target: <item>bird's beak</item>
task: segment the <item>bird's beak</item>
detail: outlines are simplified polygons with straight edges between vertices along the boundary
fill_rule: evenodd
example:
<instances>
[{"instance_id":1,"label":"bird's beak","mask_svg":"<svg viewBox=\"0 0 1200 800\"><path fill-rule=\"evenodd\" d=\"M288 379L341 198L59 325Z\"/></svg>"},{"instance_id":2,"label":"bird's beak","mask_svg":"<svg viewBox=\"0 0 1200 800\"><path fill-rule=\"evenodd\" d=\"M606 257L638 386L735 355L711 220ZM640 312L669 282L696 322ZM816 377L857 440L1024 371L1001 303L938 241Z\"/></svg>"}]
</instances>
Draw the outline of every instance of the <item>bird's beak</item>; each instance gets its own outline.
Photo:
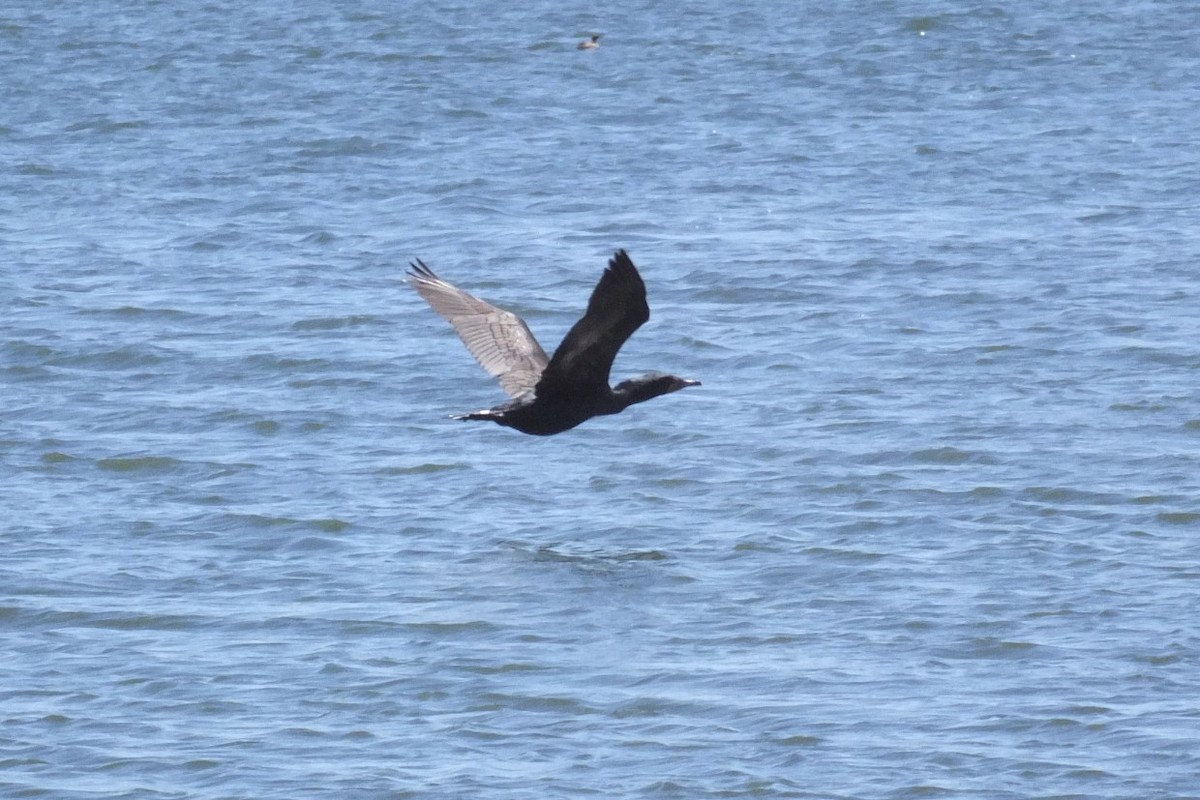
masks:
<instances>
[{"instance_id":1,"label":"bird's beak","mask_svg":"<svg viewBox=\"0 0 1200 800\"><path fill-rule=\"evenodd\" d=\"M685 379L681 379L684 387L698 386L702 385L701 381L697 380Z\"/></svg>"}]
</instances>

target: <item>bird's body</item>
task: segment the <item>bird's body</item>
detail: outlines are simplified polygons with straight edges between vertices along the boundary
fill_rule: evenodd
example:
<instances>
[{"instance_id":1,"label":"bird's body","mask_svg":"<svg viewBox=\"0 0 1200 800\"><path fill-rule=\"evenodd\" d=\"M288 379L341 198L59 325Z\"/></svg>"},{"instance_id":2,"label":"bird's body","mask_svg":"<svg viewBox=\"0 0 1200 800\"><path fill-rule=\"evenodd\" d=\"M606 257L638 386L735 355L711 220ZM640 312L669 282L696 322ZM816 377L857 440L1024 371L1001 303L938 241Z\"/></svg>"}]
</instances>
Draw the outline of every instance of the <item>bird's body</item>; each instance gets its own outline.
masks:
<instances>
[{"instance_id":1,"label":"bird's body","mask_svg":"<svg viewBox=\"0 0 1200 800\"><path fill-rule=\"evenodd\" d=\"M467 420L488 420L532 435L551 435L570 429L592 417L619 413L629 405L700 383L657 373L609 386L609 372L619 348L649 317L644 283L625 250L617 251L593 292L585 315L572 327L552 357L548 357L519 316L486 303L444 281L418 259L408 277L413 286L439 314L448 320L485 370L498 379L512 400L494 408L455 417Z\"/></svg>"},{"instance_id":2,"label":"bird's body","mask_svg":"<svg viewBox=\"0 0 1200 800\"><path fill-rule=\"evenodd\" d=\"M590 39L579 42L577 46L577 50L591 50L598 49L600 46L599 42L600 34L592 34Z\"/></svg>"}]
</instances>

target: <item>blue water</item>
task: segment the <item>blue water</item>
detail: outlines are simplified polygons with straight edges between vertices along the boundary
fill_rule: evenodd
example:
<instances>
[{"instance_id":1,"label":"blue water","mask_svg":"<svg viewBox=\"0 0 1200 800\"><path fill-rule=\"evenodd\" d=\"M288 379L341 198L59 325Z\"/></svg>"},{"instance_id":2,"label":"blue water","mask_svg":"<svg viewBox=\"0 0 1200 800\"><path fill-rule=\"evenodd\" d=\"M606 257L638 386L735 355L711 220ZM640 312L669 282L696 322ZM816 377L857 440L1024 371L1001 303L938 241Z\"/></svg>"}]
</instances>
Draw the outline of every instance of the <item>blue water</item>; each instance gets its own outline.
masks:
<instances>
[{"instance_id":1,"label":"blue water","mask_svg":"<svg viewBox=\"0 0 1200 800\"><path fill-rule=\"evenodd\" d=\"M0 797L64 798L907 798L1188 798L1200 793L1200 147L1200 6L1180 0L1049 5L688 3L185 3L20 1L0 14L0 553ZM705 383L545 440L446 417L504 400L449 329L401 280L415 256L468 290L522 314L549 351L578 316L609 254L628 248L648 284L652 318L621 351L613 377L664 369ZM580 53L574 43L602 32L601 49Z\"/></svg>"}]
</instances>

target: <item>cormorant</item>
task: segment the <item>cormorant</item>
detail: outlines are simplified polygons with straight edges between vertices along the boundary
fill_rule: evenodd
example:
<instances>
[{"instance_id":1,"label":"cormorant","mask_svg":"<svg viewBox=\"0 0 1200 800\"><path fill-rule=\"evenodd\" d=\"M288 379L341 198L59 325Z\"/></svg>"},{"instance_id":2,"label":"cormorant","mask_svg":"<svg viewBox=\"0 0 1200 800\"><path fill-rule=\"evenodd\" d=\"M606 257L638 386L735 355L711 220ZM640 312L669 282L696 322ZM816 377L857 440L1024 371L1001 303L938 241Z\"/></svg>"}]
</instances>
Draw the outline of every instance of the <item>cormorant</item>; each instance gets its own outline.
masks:
<instances>
[{"instance_id":1,"label":"cormorant","mask_svg":"<svg viewBox=\"0 0 1200 800\"><path fill-rule=\"evenodd\" d=\"M599 42L600 34L592 34L589 40L581 41L577 46L577 50L591 50L599 48Z\"/></svg>"},{"instance_id":2,"label":"cormorant","mask_svg":"<svg viewBox=\"0 0 1200 800\"><path fill-rule=\"evenodd\" d=\"M566 431L594 416L616 414L630 405L701 383L656 372L609 386L609 372L619 348L650 317L644 283L625 250L618 249L591 295L585 315L568 331L552 358L548 358L521 317L491 305L442 280L418 258L408 273L410 283L438 314L450 322L473 356L501 385L512 401L490 409L454 416L462 420L489 420L531 435L551 435Z\"/></svg>"}]
</instances>

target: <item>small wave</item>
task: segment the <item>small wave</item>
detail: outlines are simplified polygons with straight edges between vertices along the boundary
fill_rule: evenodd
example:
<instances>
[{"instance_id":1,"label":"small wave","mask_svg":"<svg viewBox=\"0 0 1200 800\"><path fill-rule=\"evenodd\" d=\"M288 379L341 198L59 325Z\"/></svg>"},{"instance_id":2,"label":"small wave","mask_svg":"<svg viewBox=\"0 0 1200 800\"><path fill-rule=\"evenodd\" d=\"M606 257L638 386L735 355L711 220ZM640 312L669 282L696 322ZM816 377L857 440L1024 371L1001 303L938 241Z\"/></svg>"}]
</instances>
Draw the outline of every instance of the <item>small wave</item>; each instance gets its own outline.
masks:
<instances>
[{"instance_id":1,"label":"small wave","mask_svg":"<svg viewBox=\"0 0 1200 800\"><path fill-rule=\"evenodd\" d=\"M1156 515L1156 519L1162 523L1178 525L1190 525L1200 521L1200 512L1190 512L1179 511L1175 512L1161 512Z\"/></svg>"},{"instance_id":2,"label":"small wave","mask_svg":"<svg viewBox=\"0 0 1200 800\"><path fill-rule=\"evenodd\" d=\"M68 132L75 132L86 131L102 133L108 133L131 129L149 128L150 123L145 120L136 119L132 120L113 120L106 118L95 118L74 123L64 128Z\"/></svg>"},{"instance_id":3,"label":"small wave","mask_svg":"<svg viewBox=\"0 0 1200 800\"><path fill-rule=\"evenodd\" d=\"M329 533L337 533L349 528L351 523L337 518L325 518L305 519L249 513L245 514L231 513L223 516L224 523L221 527L228 528L247 527L262 530L266 530L283 527L295 527Z\"/></svg>"},{"instance_id":4,"label":"small wave","mask_svg":"<svg viewBox=\"0 0 1200 800\"><path fill-rule=\"evenodd\" d=\"M161 456L134 456L130 457L112 457L100 459L96 463L98 468L107 471L123 473L138 472L166 472L174 470L180 467L185 463L173 458Z\"/></svg>"},{"instance_id":5,"label":"small wave","mask_svg":"<svg viewBox=\"0 0 1200 800\"><path fill-rule=\"evenodd\" d=\"M395 475L425 474L465 469L467 465L460 463L450 463L446 464L438 463L425 463L415 465L405 466L389 467L378 470L379 474L397 476Z\"/></svg>"},{"instance_id":6,"label":"small wave","mask_svg":"<svg viewBox=\"0 0 1200 800\"><path fill-rule=\"evenodd\" d=\"M295 331L326 331L358 327L381 322L376 316L358 314L341 317L320 317L297 321L290 327Z\"/></svg>"},{"instance_id":7,"label":"small wave","mask_svg":"<svg viewBox=\"0 0 1200 800\"><path fill-rule=\"evenodd\" d=\"M942 447L930 449L920 450L913 453L914 460L924 463L957 465L980 459L976 454L951 447Z\"/></svg>"}]
</instances>

